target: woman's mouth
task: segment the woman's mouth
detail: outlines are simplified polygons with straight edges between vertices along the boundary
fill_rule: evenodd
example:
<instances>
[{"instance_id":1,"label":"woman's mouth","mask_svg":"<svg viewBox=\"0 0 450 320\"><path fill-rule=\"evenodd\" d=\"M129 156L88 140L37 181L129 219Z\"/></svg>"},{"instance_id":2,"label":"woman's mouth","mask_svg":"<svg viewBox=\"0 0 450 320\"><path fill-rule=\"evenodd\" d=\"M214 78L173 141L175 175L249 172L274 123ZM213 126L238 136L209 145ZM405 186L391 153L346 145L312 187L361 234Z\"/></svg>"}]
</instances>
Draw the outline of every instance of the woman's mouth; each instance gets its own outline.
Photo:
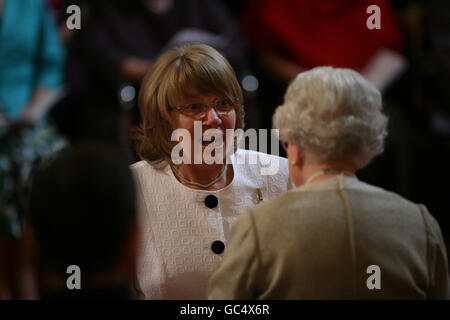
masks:
<instances>
[{"instance_id":1,"label":"woman's mouth","mask_svg":"<svg viewBox=\"0 0 450 320\"><path fill-rule=\"evenodd\" d=\"M215 147L220 147L223 143L224 138L223 135L217 136L219 135L214 135L210 136L204 135L200 141L203 147L205 147L213 143L215 144Z\"/></svg>"}]
</instances>

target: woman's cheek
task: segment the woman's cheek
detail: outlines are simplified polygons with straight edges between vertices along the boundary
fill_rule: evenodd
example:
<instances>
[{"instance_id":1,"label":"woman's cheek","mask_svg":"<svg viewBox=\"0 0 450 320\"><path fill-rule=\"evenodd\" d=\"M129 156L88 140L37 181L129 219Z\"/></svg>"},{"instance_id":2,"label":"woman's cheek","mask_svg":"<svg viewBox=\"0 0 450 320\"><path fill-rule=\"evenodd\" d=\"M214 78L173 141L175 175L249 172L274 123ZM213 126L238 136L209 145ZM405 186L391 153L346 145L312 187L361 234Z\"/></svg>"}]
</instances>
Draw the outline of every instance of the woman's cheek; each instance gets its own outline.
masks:
<instances>
[{"instance_id":1,"label":"woman's cheek","mask_svg":"<svg viewBox=\"0 0 450 320\"><path fill-rule=\"evenodd\" d=\"M235 129L236 125L236 111L231 112L226 118L225 128L228 129Z\"/></svg>"}]
</instances>

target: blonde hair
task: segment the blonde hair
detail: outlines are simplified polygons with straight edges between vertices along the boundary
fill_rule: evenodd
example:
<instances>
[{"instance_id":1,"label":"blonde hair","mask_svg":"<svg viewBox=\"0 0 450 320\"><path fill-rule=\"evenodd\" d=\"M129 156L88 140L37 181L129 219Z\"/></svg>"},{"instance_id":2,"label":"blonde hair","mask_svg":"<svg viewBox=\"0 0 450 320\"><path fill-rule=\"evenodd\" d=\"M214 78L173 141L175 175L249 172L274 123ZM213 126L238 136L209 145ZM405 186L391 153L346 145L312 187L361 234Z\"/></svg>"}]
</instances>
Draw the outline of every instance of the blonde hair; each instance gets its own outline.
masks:
<instances>
[{"instance_id":1,"label":"blonde hair","mask_svg":"<svg viewBox=\"0 0 450 320\"><path fill-rule=\"evenodd\" d=\"M143 80L140 91L138 103L142 121L138 128L134 132L134 136L137 152L141 159L146 161L152 165L159 168L165 167L170 161L171 150L177 142L170 141L172 127L169 106L173 106L178 98L188 95L188 89L193 87L203 94L213 94L222 95L230 99L238 99L235 109L236 113L236 129L244 127L244 113L242 92L233 69L226 59L217 51L208 45L198 44L189 44L175 47L162 54L156 61Z\"/></svg>"},{"instance_id":2,"label":"blonde hair","mask_svg":"<svg viewBox=\"0 0 450 320\"><path fill-rule=\"evenodd\" d=\"M381 113L382 99L380 92L359 74L353 70L329 67L318 67L299 74L289 86L285 95L283 104L277 108L273 117L274 127L279 129L280 140L293 143L303 148L307 154L316 162L321 162L329 160L350 160L357 169L364 167L375 156L383 152L384 144L384 139L387 135L387 128L388 118Z\"/></svg>"}]
</instances>

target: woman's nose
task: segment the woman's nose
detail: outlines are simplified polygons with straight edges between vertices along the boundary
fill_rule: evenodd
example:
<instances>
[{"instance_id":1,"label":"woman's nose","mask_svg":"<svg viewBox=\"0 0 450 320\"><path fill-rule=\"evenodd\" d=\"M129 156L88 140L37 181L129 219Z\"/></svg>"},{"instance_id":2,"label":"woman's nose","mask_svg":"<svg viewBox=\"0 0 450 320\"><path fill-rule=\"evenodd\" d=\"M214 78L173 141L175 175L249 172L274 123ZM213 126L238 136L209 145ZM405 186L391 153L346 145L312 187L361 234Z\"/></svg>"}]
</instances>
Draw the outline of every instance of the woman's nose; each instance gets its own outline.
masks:
<instances>
[{"instance_id":1,"label":"woman's nose","mask_svg":"<svg viewBox=\"0 0 450 320\"><path fill-rule=\"evenodd\" d=\"M210 107L203 122L204 124L209 125L211 126L220 124L222 121L215 109L212 107Z\"/></svg>"}]
</instances>

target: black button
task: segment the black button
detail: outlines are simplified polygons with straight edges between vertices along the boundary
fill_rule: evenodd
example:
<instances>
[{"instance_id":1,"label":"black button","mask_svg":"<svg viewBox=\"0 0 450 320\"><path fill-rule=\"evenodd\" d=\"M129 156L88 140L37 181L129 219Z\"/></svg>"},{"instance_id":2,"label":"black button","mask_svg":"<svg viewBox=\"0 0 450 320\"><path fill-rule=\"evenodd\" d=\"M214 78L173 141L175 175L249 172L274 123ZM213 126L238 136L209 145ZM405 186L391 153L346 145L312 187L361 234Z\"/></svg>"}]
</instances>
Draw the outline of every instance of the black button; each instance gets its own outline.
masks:
<instances>
[{"instance_id":1,"label":"black button","mask_svg":"<svg viewBox=\"0 0 450 320\"><path fill-rule=\"evenodd\" d=\"M224 250L225 246L223 242L219 240L217 240L212 243L211 248L212 251L217 254L221 254Z\"/></svg>"},{"instance_id":2,"label":"black button","mask_svg":"<svg viewBox=\"0 0 450 320\"><path fill-rule=\"evenodd\" d=\"M215 208L218 204L218 200L216 196L212 195L208 195L205 199L205 205L209 208Z\"/></svg>"}]
</instances>

